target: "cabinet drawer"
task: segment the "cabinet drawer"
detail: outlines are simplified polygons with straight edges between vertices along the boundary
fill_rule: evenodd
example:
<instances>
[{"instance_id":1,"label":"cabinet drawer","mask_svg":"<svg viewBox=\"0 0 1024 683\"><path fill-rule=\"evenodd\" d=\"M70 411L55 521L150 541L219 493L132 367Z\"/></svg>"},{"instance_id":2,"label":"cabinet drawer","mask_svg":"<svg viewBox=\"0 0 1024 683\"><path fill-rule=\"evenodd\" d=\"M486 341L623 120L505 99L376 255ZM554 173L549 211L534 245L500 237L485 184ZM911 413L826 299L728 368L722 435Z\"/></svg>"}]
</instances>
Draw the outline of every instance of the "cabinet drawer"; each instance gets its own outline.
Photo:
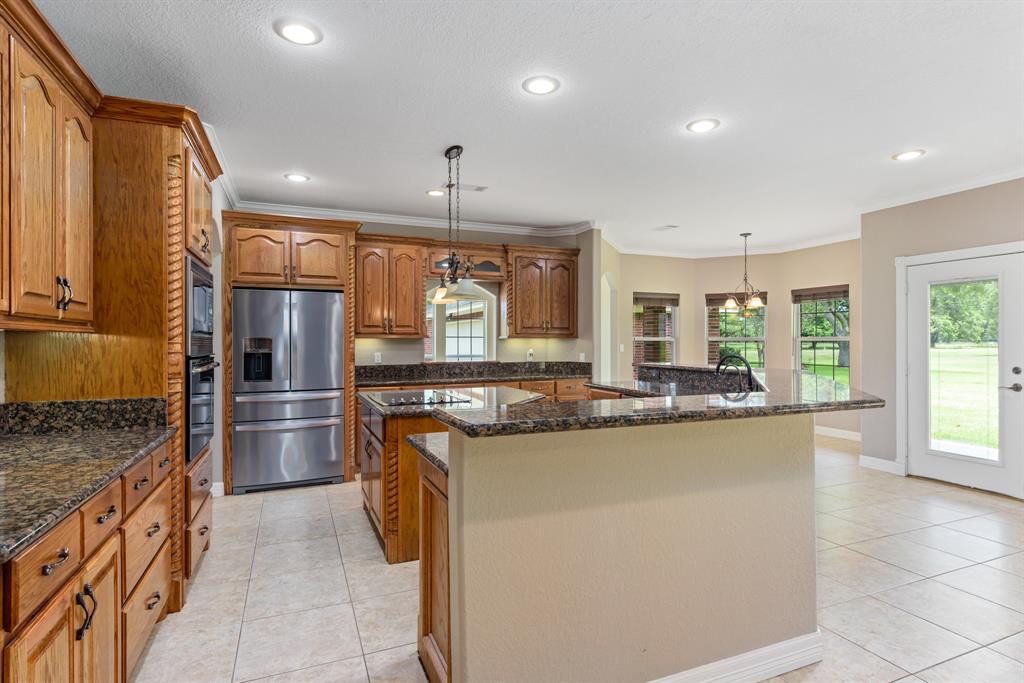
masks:
<instances>
[{"instance_id":1,"label":"cabinet drawer","mask_svg":"<svg viewBox=\"0 0 1024 683\"><path fill-rule=\"evenodd\" d=\"M7 563L4 597L9 603L5 613L4 626L7 631L13 631L17 625L63 585L66 580L74 574L82 560L81 533L81 517L77 514L72 514L21 553Z\"/></svg>"},{"instance_id":2,"label":"cabinet drawer","mask_svg":"<svg viewBox=\"0 0 1024 683\"><path fill-rule=\"evenodd\" d=\"M212 496L207 496L194 519L188 527L187 532L186 561L187 565L187 578L192 578L202 554L209 544L212 535L213 513Z\"/></svg>"},{"instance_id":3,"label":"cabinet drawer","mask_svg":"<svg viewBox=\"0 0 1024 683\"><path fill-rule=\"evenodd\" d=\"M86 502L79 510L81 518L83 544L83 557L87 557L109 536L116 531L124 518L122 496L123 482L118 478L109 484L101 491Z\"/></svg>"},{"instance_id":4,"label":"cabinet drawer","mask_svg":"<svg viewBox=\"0 0 1024 683\"><path fill-rule=\"evenodd\" d=\"M147 457L126 471L122 476L124 491L124 515L128 515L154 490L152 466L152 459Z\"/></svg>"},{"instance_id":5,"label":"cabinet drawer","mask_svg":"<svg viewBox=\"0 0 1024 683\"><path fill-rule=\"evenodd\" d=\"M171 466L170 444L166 442L153 452L151 456L154 487L158 486L170 474Z\"/></svg>"},{"instance_id":6,"label":"cabinet drawer","mask_svg":"<svg viewBox=\"0 0 1024 683\"><path fill-rule=\"evenodd\" d=\"M583 399L587 394L587 388L585 385L586 379L581 378L579 379L560 379L555 381L556 389L556 393L559 397L566 396L574 396Z\"/></svg>"},{"instance_id":7,"label":"cabinet drawer","mask_svg":"<svg viewBox=\"0 0 1024 683\"><path fill-rule=\"evenodd\" d=\"M122 626L125 646L124 653L124 675L122 679L127 682L143 651L154 626L162 612L169 594L171 577L170 542L165 542L157 554L156 558L142 577L135 591L126 601L122 610Z\"/></svg>"},{"instance_id":8,"label":"cabinet drawer","mask_svg":"<svg viewBox=\"0 0 1024 683\"><path fill-rule=\"evenodd\" d=\"M126 521L121 530L123 539L125 595L129 595L165 539L169 536L172 524L171 515L171 487L169 481L165 481Z\"/></svg>"},{"instance_id":9,"label":"cabinet drawer","mask_svg":"<svg viewBox=\"0 0 1024 683\"><path fill-rule=\"evenodd\" d=\"M619 393L594 388L590 388L588 392L588 396L590 400L595 400L618 399L622 397Z\"/></svg>"},{"instance_id":10,"label":"cabinet drawer","mask_svg":"<svg viewBox=\"0 0 1024 683\"><path fill-rule=\"evenodd\" d=\"M213 462L209 451L200 459L195 466L186 476L186 483L188 520L194 519L200 507L212 490L213 480Z\"/></svg>"},{"instance_id":11,"label":"cabinet drawer","mask_svg":"<svg viewBox=\"0 0 1024 683\"><path fill-rule=\"evenodd\" d=\"M527 391L544 394L550 396L555 394L556 385L554 381L524 381L520 383L520 389Z\"/></svg>"}]
</instances>

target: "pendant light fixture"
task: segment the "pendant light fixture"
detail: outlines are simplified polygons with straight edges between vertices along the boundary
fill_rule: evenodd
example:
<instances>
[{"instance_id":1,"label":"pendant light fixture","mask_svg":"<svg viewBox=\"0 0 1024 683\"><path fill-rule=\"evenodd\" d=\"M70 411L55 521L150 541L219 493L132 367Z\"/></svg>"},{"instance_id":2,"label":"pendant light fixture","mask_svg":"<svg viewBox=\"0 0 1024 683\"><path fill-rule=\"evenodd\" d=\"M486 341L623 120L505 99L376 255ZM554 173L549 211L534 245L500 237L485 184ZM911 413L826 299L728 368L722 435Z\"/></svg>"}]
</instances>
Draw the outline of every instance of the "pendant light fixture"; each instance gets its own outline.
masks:
<instances>
[{"instance_id":1,"label":"pendant light fixture","mask_svg":"<svg viewBox=\"0 0 1024 683\"><path fill-rule=\"evenodd\" d=\"M471 276L474 265L469 257L464 258L459 252L461 245L461 168L460 159L464 149L459 145L453 145L445 150L444 155L447 160L448 176L447 188L448 200L448 258L446 271L441 277L432 304L445 304L465 300L479 300L483 298ZM453 180L453 161L454 163L455 175Z\"/></svg>"},{"instance_id":2,"label":"pendant light fixture","mask_svg":"<svg viewBox=\"0 0 1024 683\"><path fill-rule=\"evenodd\" d=\"M750 283L748 276L748 239L752 233L747 232L739 234L744 240L744 269L742 282L733 293L728 296L723 307L728 310L733 311L742 308L744 317L751 317L756 310L764 306L763 300L760 296L761 292Z\"/></svg>"}]
</instances>

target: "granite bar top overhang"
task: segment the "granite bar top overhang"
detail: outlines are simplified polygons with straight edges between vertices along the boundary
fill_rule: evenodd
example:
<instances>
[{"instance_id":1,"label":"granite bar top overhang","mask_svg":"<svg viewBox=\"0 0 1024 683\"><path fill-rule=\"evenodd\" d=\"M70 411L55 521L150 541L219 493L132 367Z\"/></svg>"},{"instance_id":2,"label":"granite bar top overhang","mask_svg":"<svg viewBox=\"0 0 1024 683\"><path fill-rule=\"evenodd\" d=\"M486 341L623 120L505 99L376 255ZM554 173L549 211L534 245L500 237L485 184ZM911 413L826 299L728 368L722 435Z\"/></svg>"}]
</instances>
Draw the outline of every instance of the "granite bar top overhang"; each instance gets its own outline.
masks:
<instances>
[{"instance_id":1,"label":"granite bar top overhang","mask_svg":"<svg viewBox=\"0 0 1024 683\"><path fill-rule=\"evenodd\" d=\"M435 432L437 433L416 434L406 437L407 442L428 461L440 470L446 477L448 473L448 446L449 436L447 432Z\"/></svg>"},{"instance_id":2,"label":"granite bar top overhang","mask_svg":"<svg viewBox=\"0 0 1024 683\"><path fill-rule=\"evenodd\" d=\"M21 434L0 437L0 563L6 562L75 510L79 505L168 440L177 431L176 427L157 426L53 433L43 435Z\"/></svg>"},{"instance_id":3,"label":"granite bar top overhang","mask_svg":"<svg viewBox=\"0 0 1024 683\"><path fill-rule=\"evenodd\" d=\"M764 391L697 395L664 395L590 401L539 403L507 406L501 409L465 409L435 408L433 414L436 419L472 437L480 437L552 432L772 416L797 413L810 413L877 408L885 405L882 399L823 377L799 370L756 370L755 377ZM630 384L638 390L651 387L651 383L597 383L594 387L621 392L631 389Z\"/></svg>"},{"instance_id":4,"label":"granite bar top overhang","mask_svg":"<svg viewBox=\"0 0 1024 683\"><path fill-rule=\"evenodd\" d=\"M468 402L448 405L452 410L469 410L496 409L504 406L537 401L546 397L542 394L508 387L460 387L456 389L445 389L445 393L459 394L470 399ZM399 405L383 405L371 399L370 394L375 392L360 392L355 395L362 403L385 418L429 416L433 414L436 404L422 403ZM394 392L380 392L386 394Z\"/></svg>"}]
</instances>

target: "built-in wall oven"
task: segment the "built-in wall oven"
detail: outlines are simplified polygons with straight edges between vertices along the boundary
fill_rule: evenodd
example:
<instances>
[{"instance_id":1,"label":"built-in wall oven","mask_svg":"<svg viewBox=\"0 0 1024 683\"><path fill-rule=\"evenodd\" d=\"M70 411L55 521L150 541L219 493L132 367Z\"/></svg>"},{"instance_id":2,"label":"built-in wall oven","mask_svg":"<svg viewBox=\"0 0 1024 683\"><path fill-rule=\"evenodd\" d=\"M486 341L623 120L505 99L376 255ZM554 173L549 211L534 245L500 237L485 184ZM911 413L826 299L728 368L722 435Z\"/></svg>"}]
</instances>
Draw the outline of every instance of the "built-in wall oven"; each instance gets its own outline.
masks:
<instances>
[{"instance_id":1,"label":"built-in wall oven","mask_svg":"<svg viewBox=\"0 0 1024 683\"><path fill-rule=\"evenodd\" d=\"M215 370L219 365L213 353L214 328L213 281L212 273L200 262L189 256L186 260L186 366L185 370L187 403L186 408L186 423L188 427L185 437L186 444L185 451L186 462L190 462L200 455L212 440L215 420Z\"/></svg>"}]
</instances>

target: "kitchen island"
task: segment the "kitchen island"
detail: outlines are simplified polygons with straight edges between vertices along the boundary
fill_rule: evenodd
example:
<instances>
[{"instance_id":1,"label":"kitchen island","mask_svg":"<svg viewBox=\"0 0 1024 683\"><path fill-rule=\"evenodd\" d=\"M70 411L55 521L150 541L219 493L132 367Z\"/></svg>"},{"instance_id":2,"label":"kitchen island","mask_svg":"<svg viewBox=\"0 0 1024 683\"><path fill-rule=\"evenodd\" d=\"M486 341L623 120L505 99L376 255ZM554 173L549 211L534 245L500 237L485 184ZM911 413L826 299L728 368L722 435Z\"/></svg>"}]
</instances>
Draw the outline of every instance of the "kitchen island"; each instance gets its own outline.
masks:
<instances>
[{"instance_id":1,"label":"kitchen island","mask_svg":"<svg viewBox=\"0 0 1024 683\"><path fill-rule=\"evenodd\" d=\"M757 373L755 390L716 394L653 395L652 384L595 384L602 391L645 393L645 397L471 409L435 408L432 417L449 427L447 440L438 434L413 437L410 444L421 453L421 578L420 655L431 681L704 681L745 671L752 681L774 676L822 659L816 619L813 412L882 407L882 400L804 372L769 370Z\"/></svg>"}]
</instances>

